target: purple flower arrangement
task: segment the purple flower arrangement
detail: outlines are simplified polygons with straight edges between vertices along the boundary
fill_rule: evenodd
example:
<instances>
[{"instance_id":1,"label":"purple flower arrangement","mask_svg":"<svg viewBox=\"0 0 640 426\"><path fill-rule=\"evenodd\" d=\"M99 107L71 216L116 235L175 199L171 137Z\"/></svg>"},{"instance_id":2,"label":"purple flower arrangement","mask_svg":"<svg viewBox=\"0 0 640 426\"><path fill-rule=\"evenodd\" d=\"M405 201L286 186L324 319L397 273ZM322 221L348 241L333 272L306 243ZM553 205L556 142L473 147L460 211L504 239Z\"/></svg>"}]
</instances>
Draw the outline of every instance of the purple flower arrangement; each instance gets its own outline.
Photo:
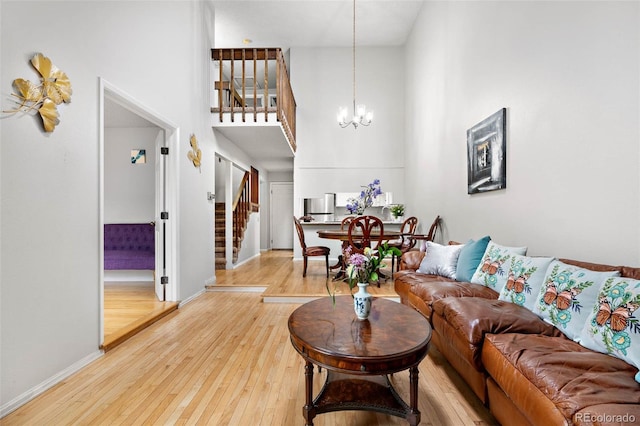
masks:
<instances>
[{"instance_id":1,"label":"purple flower arrangement","mask_svg":"<svg viewBox=\"0 0 640 426\"><path fill-rule=\"evenodd\" d=\"M374 201L382 192L379 179L375 179L375 180L366 186L362 187L364 188L361 192L359 198L348 198L346 208L350 214L363 214L365 209L372 206Z\"/></svg>"}]
</instances>

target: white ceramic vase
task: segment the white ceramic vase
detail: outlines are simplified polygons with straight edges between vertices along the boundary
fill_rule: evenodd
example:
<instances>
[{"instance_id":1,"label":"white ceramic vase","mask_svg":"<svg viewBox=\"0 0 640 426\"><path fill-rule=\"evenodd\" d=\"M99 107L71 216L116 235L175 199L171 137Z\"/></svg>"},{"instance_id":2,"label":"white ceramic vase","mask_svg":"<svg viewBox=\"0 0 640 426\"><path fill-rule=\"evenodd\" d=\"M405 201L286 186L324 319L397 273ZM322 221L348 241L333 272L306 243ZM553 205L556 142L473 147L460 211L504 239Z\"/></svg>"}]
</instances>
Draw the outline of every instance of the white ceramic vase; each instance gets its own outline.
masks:
<instances>
[{"instance_id":1,"label":"white ceramic vase","mask_svg":"<svg viewBox=\"0 0 640 426\"><path fill-rule=\"evenodd\" d=\"M368 283L358 283L358 292L354 296L354 308L356 315L360 320L364 320L368 318L371 308L372 297L368 290Z\"/></svg>"}]
</instances>

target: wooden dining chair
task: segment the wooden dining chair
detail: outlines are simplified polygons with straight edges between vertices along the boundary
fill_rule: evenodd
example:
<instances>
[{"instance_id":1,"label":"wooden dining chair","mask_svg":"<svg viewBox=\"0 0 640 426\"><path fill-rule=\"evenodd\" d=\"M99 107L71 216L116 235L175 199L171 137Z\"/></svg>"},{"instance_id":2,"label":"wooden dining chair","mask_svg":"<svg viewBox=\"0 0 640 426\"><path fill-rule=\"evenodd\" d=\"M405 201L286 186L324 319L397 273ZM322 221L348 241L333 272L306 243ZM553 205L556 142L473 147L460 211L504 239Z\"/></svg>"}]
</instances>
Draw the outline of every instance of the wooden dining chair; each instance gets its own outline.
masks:
<instances>
[{"instance_id":1,"label":"wooden dining chair","mask_svg":"<svg viewBox=\"0 0 640 426\"><path fill-rule=\"evenodd\" d=\"M350 224L353 219L357 217L355 216L346 216L346 217L342 219L340 229L343 230L348 230Z\"/></svg>"},{"instance_id":2,"label":"wooden dining chair","mask_svg":"<svg viewBox=\"0 0 640 426\"><path fill-rule=\"evenodd\" d=\"M389 246L398 248L403 254L412 249L416 244L416 240L412 238L417 228L418 220L416 217L412 216L406 219L405 219L401 226L400 231L403 236L399 239L387 242ZM392 274L396 270L395 261L397 256L392 254L392 263L391 268ZM399 256L398 259L397 265L399 268L400 261Z\"/></svg>"},{"instance_id":3,"label":"wooden dining chair","mask_svg":"<svg viewBox=\"0 0 640 426\"><path fill-rule=\"evenodd\" d=\"M352 253L364 253L365 247L377 248L383 244L384 232L384 227L382 222L378 217L366 215L368 216L358 216L351 220L348 230L348 242ZM378 271L379 275L383 277L385 276ZM380 281L378 280L377 286L380 287Z\"/></svg>"},{"instance_id":4,"label":"wooden dining chair","mask_svg":"<svg viewBox=\"0 0 640 426\"><path fill-rule=\"evenodd\" d=\"M303 277L307 277L306 276L308 261L308 256L325 256L326 268L326 274L329 278L329 258L330 248L323 246L307 246L305 242L304 231L301 224L299 220L294 216L294 221L296 229L300 243L302 251L304 265L303 268Z\"/></svg>"},{"instance_id":5,"label":"wooden dining chair","mask_svg":"<svg viewBox=\"0 0 640 426\"><path fill-rule=\"evenodd\" d=\"M384 226L381 220L374 216L365 215L367 216L358 216L353 219L349 225L348 232L348 242L352 249L352 252L360 253L364 253L364 249L367 247L375 248L382 244ZM375 231L374 236L370 235Z\"/></svg>"},{"instance_id":6,"label":"wooden dining chair","mask_svg":"<svg viewBox=\"0 0 640 426\"><path fill-rule=\"evenodd\" d=\"M426 241L434 241L437 231L440 226L441 219L439 215L438 214L430 227L430 228L427 234Z\"/></svg>"}]
</instances>

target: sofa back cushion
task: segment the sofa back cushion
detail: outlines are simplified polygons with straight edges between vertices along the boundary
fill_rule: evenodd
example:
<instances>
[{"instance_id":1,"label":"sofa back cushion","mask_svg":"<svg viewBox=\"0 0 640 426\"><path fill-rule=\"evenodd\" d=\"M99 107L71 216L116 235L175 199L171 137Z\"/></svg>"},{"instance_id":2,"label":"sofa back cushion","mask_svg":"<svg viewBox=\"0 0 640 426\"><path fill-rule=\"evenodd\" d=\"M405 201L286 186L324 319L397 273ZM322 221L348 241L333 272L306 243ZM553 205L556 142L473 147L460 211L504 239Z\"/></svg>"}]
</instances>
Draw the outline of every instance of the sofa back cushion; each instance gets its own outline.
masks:
<instances>
[{"instance_id":1,"label":"sofa back cushion","mask_svg":"<svg viewBox=\"0 0 640 426\"><path fill-rule=\"evenodd\" d=\"M543 284L541 288L533 311L546 321L560 329L566 336L575 341L579 340L580 335L592 308L596 301L600 288L606 279L620 275L619 271L599 272L564 263L558 260L554 260L549 265Z\"/></svg>"},{"instance_id":2,"label":"sofa back cushion","mask_svg":"<svg viewBox=\"0 0 640 426\"><path fill-rule=\"evenodd\" d=\"M509 247L500 245L490 240L487 246L481 262L478 266L472 277L470 282L487 286L499 292L506 283L507 279L508 264L505 266L505 262L509 261L511 256L515 254L522 255L526 255L527 247Z\"/></svg>"},{"instance_id":3,"label":"sofa back cushion","mask_svg":"<svg viewBox=\"0 0 640 426\"><path fill-rule=\"evenodd\" d=\"M589 315L579 337L580 344L590 349L620 358L635 366L640 368L640 322L635 315L640 307L640 281L623 277L612 277L607 279L597 295L596 302L589 311ZM636 381L640 381L640 377L636 374Z\"/></svg>"},{"instance_id":4,"label":"sofa back cushion","mask_svg":"<svg viewBox=\"0 0 640 426\"><path fill-rule=\"evenodd\" d=\"M486 236L477 240L470 239L461 250L458 259L456 270L456 280L463 282L470 282L472 277L479 265L486 250L486 248L490 240L490 236Z\"/></svg>"},{"instance_id":5,"label":"sofa back cushion","mask_svg":"<svg viewBox=\"0 0 640 426\"><path fill-rule=\"evenodd\" d=\"M623 266L622 268L621 266L621 276L630 278L640 280L640 268Z\"/></svg>"},{"instance_id":6,"label":"sofa back cushion","mask_svg":"<svg viewBox=\"0 0 640 426\"><path fill-rule=\"evenodd\" d=\"M550 257L530 257L518 255L512 255L508 262L507 280L500 293L499 299L517 304L533 311L546 275L547 269L554 258Z\"/></svg>"}]
</instances>

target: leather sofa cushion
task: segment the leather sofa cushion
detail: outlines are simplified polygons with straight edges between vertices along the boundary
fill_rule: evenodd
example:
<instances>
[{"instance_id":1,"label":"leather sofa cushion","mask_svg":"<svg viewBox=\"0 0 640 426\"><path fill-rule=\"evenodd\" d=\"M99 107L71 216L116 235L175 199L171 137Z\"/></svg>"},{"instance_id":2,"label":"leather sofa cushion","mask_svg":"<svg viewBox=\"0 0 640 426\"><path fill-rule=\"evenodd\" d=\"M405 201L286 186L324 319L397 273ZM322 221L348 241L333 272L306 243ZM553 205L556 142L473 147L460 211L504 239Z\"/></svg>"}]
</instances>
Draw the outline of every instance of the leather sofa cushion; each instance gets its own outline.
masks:
<instances>
[{"instance_id":1,"label":"leather sofa cushion","mask_svg":"<svg viewBox=\"0 0 640 426\"><path fill-rule=\"evenodd\" d=\"M637 268L624 266L622 267L621 276L640 280L640 268Z\"/></svg>"},{"instance_id":2,"label":"leather sofa cushion","mask_svg":"<svg viewBox=\"0 0 640 426\"><path fill-rule=\"evenodd\" d=\"M482 361L485 368L498 385L520 410L530 416L530 420L535 424L543 424L558 411L565 419L573 419L577 412L593 407L597 412L599 406L605 407L609 404L619 405L624 404L630 411L637 408L628 404L640 404L640 385L633 378L638 370L620 359L590 350L566 338L527 334L507 333L486 335L482 353Z\"/></svg>"},{"instance_id":3,"label":"leather sofa cushion","mask_svg":"<svg viewBox=\"0 0 640 426\"><path fill-rule=\"evenodd\" d=\"M564 263L576 266L598 272L617 271L622 273L623 267L621 266L615 266L603 264L599 264L581 261L561 258L557 260L559 260Z\"/></svg>"},{"instance_id":4,"label":"leather sofa cushion","mask_svg":"<svg viewBox=\"0 0 640 426\"><path fill-rule=\"evenodd\" d=\"M432 310L432 304L436 301L445 298L453 297L457 298L464 297L476 297L490 299L498 299L498 293L492 289L482 285L462 282L457 282L453 280L445 281L445 278L439 278L439 281L434 281L412 286L410 291L417 297L423 300L429 312L422 312L431 320Z\"/></svg>"},{"instance_id":5,"label":"leather sofa cushion","mask_svg":"<svg viewBox=\"0 0 640 426\"><path fill-rule=\"evenodd\" d=\"M443 335L447 335L450 340L449 344L455 348L458 353L479 371L483 370L481 359L481 353L483 341L486 334L511 333L541 334L560 337L564 335L558 329L542 320L536 315L524 307L505 301L475 297L449 297L434 301L432 305L433 315L433 327Z\"/></svg>"},{"instance_id":6,"label":"leather sofa cushion","mask_svg":"<svg viewBox=\"0 0 640 426\"><path fill-rule=\"evenodd\" d=\"M430 275L417 273L412 270L402 270L394 273L394 288L400 297L402 302L406 304L413 285L420 285L427 283L436 282L442 280L447 280L447 278L440 277L436 275Z\"/></svg>"},{"instance_id":7,"label":"leather sofa cushion","mask_svg":"<svg viewBox=\"0 0 640 426\"><path fill-rule=\"evenodd\" d=\"M494 334L508 333L541 334L552 336L562 337L563 335L558 329L542 320L532 312L527 309L515 304L501 300L463 297L464 298L448 298L435 301L432 306L433 311L443 317L468 342L475 345L482 343L485 335L489 333Z\"/></svg>"},{"instance_id":8,"label":"leather sofa cushion","mask_svg":"<svg viewBox=\"0 0 640 426\"><path fill-rule=\"evenodd\" d=\"M412 270L414 271L418 269L422 260L425 256L425 252L420 251L416 250L410 250L402 255L400 262L400 270Z\"/></svg>"}]
</instances>

